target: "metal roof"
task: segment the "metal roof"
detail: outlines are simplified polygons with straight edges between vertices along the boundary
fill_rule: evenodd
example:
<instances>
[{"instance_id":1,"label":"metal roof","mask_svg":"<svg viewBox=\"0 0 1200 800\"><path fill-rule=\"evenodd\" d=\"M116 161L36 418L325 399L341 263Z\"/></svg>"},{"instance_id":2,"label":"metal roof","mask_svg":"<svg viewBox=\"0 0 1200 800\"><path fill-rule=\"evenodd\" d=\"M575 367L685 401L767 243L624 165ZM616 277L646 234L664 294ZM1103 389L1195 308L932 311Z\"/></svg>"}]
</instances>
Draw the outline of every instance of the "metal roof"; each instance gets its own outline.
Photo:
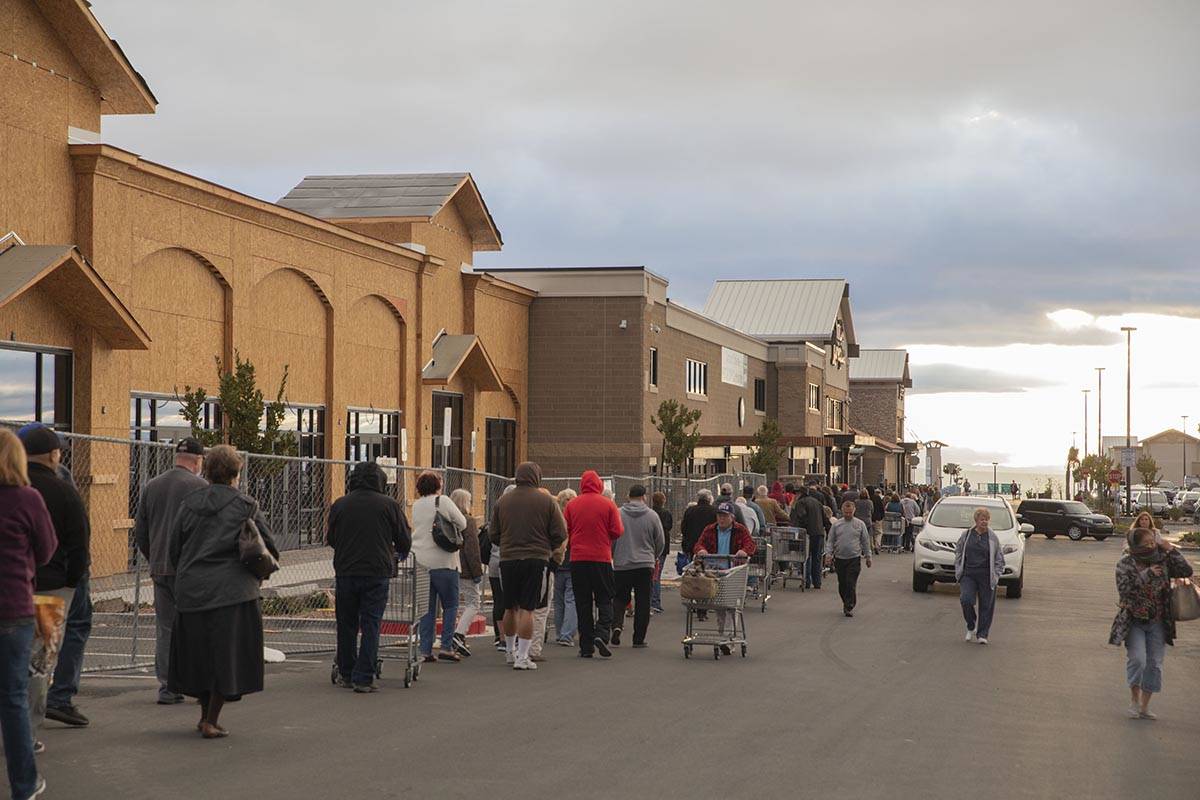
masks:
<instances>
[{"instance_id":1,"label":"metal roof","mask_svg":"<svg viewBox=\"0 0 1200 800\"><path fill-rule=\"evenodd\" d=\"M503 387L503 382L477 335L443 335L437 338L432 347L432 357L422 370L422 383L428 385L446 385L462 371L472 379L480 391L500 391Z\"/></svg>"},{"instance_id":2,"label":"metal roof","mask_svg":"<svg viewBox=\"0 0 1200 800\"><path fill-rule=\"evenodd\" d=\"M839 279L795 279L791 280L723 280L715 282L702 313L718 322L748 334L768 340L783 339L825 340L830 339L846 288L846 281Z\"/></svg>"},{"instance_id":3,"label":"metal roof","mask_svg":"<svg viewBox=\"0 0 1200 800\"><path fill-rule=\"evenodd\" d=\"M43 273L60 265L69 257L74 249L73 245L16 245L0 253L0 305L36 282Z\"/></svg>"},{"instance_id":4,"label":"metal roof","mask_svg":"<svg viewBox=\"0 0 1200 800\"><path fill-rule=\"evenodd\" d=\"M907 351L900 349L861 349L858 357L851 358L849 362L849 380L902 381L908 378L907 370L908 356Z\"/></svg>"},{"instance_id":5,"label":"metal roof","mask_svg":"<svg viewBox=\"0 0 1200 800\"><path fill-rule=\"evenodd\" d=\"M343 219L369 217L430 217L437 213L450 199L468 177L468 173L430 173L426 174L348 175L307 176L285 196L278 201L279 205L326 219Z\"/></svg>"}]
</instances>

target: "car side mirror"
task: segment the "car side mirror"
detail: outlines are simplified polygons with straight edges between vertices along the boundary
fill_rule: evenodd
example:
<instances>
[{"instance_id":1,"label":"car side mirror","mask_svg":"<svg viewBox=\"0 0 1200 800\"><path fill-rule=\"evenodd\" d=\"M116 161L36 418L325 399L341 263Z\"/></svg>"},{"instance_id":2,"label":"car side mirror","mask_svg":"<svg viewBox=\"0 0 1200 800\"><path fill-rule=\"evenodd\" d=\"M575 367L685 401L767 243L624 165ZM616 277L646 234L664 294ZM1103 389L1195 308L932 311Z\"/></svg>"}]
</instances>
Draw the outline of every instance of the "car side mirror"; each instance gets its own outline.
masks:
<instances>
[{"instance_id":1,"label":"car side mirror","mask_svg":"<svg viewBox=\"0 0 1200 800\"><path fill-rule=\"evenodd\" d=\"M1026 523L1022 523L1019 527L1019 531L1027 538L1035 532L1035 529L1033 525Z\"/></svg>"}]
</instances>

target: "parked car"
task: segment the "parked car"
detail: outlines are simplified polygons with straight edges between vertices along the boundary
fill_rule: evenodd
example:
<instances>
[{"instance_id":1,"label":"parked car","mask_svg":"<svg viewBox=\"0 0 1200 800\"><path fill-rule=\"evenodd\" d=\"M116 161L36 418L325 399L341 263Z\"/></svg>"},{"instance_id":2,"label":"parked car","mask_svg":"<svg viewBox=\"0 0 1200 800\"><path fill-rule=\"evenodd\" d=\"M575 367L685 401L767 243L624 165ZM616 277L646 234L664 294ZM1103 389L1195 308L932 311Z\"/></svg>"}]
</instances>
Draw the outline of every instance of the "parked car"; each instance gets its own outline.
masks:
<instances>
[{"instance_id":1,"label":"parked car","mask_svg":"<svg viewBox=\"0 0 1200 800\"><path fill-rule=\"evenodd\" d=\"M1195 513L1198 501L1200 503L1200 491L1196 490L1187 490L1179 492L1176 496L1174 505L1182 510L1184 514L1191 514Z\"/></svg>"},{"instance_id":2,"label":"parked car","mask_svg":"<svg viewBox=\"0 0 1200 800\"><path fill-rule=\"evenodd\" d=\"M1066 500L1031 499L1023 501L1017 509L1017 521L1032 525L1036 533L1044 534L1047 539L1053 539L1059 534L1065 534L1073 541L1080 541L1086 536L1090 536L1099 541L1103 541L1114 533L1113 520L1107 516L1093 512L1087 505L1081 502Z\"/></svg>"},{"instance_id":3,"label":"parked car","mask_svg":"<svg viewBox=\"0 0 1200 800\"><path fill-rule=\"evenodd\" d=\"M1126 512L1131 515L1143 511L1147 511L1156 516L1165 517L1170 507L1170 503L1163 492L1152 489L1141 489L1133 488L1131 492L1131 507L1127 508ZM1122 492L1121 500L1124 505L1125 496Z\"/></svg>"},{"instance_id":4,"label":"parked car","mask_svg":"<svg viewBox=\"0 0 1200 800\"><path fill-rule=\"evenodd\" d=\"M943 497L926 517L917 517L912 521L916 529L913 574L913 592L927 592L935 582L956 583L955 568L955 546L962 533L974 525L974 510L982 506L991 512L991 527L1000 541L1005 562L1005 568L1000 580L1008 598L1020 598L1023 589L1025 538L1035 530L1031 524L1018 522L1007 499L1000 497Z\"/></svg>"}]
</instances>

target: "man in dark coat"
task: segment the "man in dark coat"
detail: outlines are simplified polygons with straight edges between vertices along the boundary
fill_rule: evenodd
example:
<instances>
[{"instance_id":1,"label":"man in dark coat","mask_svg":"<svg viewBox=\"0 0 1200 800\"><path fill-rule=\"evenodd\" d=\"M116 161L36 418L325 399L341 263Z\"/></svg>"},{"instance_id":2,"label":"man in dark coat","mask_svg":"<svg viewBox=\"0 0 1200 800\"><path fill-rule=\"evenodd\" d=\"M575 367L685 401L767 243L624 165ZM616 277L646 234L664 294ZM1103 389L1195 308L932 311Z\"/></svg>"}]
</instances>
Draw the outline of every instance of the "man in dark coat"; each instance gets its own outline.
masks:
<instances>
[{"instance_id":1,"label":"man in dark coat","mask_svg":"<svg viewBox=\"0 0 1200 800\"><path fill-rule=\"evenodd\" d=\"M795 501L791 510L790 521L793 527L804 528L807 534L809 548L808 561L805 573L805 586L820 589L823 570L823 557L826 519L824 502L819 498L822 494L816 486L810 486L806 494Z\"/></svg>"},{"instance_id":2,"label":"man in dark coat","mask_svg":"<svg viewBox=\"0 0 1200 800\"><path fill-rule=\"evenodd\" d=\"M681 523L681 551L690 559L691 555L705 528L716 522L717 515L713 502L712 494L707 490L702 490L698 493L696 504L688 507L685 511Z\"/></svg>"}]
</instances>

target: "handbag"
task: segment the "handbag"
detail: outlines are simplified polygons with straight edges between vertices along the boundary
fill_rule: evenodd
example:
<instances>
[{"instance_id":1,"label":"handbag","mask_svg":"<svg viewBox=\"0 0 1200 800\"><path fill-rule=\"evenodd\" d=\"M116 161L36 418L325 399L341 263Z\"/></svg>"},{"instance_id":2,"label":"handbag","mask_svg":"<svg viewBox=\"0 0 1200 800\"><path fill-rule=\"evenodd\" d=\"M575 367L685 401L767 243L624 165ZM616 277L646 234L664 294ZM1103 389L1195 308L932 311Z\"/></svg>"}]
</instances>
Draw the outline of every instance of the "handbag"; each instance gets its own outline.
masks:
<instances>
[{"instance_id":1,"label":"handbag","mask_svg":"<svg viewBox=\"0 0 1200 800\"><path fill-rule=\"evenodd\" d=\"M451 553L459 551L464 543L462 534L452 522L442 520L440 513L440 501L441 495L436 495L435 500L435 513L431 528L432 537L435 543L440 549Z\"/></svg>"},{"instance_id":2,"label":"handbag","mask_svg":"<svg viewBox=\"0 0 1200 800\"><path fill-rule=\"evenodd\" d=\"M680 579L680 595L682 599L704 601L711 600L716 597L718 590L718 581L715 575L706 572L702 562L696 562L686 568Z\"/></svg>"},{"instance_id":3,"label":"handbag","mask_svg":"<svg viewBox=\"0 0 1200 800\"><path fill-rule=\"evenodd\" d=\"M280 568L279 563L267 548L257 525L254 520L257 513L257 504L244 522L238 537L238 544L239 560L258 580L262 581L267 579Z\"/></svg>"},{"instance_id":4,"label":"handbag","mask_svg":"<svg viewBox=\"0 0 1200 800\"><path fill-rule=\"evenodd\" d=\"M1173 618L1177 621L1190 621L1200 618L1200 588L1196 587L1190 579L1179 579L1174 581L1171 590L1171 606Z\"/></svg>"}]
</instances>

